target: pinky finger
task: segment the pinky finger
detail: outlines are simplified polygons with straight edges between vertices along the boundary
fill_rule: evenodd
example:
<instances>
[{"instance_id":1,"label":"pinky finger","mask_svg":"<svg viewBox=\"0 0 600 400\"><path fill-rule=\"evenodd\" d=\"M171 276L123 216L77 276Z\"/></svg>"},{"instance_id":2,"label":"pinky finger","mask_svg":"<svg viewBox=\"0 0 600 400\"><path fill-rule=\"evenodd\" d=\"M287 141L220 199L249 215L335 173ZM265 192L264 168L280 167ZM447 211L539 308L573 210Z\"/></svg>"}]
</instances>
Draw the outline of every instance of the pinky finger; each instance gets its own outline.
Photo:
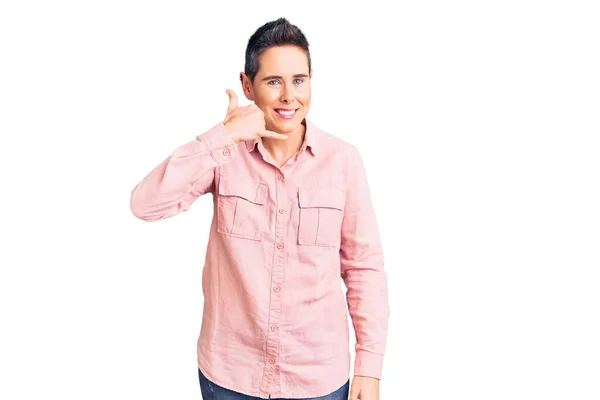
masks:
<instances>
[{"instance_id":1,"label":"pinky finger","mask_svg":"<svg viewBox=\"0 0 600 400\"><path fill-rule=\"evenodd\" d=\"M271 131L265 130L267 131L263 131L260 135L276 139L288 139L288 136L283 134L281 134Z\"/></svg>"}]
</instances>

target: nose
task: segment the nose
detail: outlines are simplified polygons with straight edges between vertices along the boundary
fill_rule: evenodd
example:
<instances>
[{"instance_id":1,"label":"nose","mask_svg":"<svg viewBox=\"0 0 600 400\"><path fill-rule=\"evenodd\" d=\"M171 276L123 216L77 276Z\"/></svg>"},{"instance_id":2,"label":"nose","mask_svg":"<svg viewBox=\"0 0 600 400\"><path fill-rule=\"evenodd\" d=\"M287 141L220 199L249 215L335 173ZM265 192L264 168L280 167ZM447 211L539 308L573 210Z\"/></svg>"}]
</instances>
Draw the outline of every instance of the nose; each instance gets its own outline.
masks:
<instances>
[{"instance_id":1,"label":"nose","mask_svg":"<svg viewBox=\"0 0 600 400\"><path fill-rule=\"evenodd\" d=\"M294 89L293 85L284 85L282 91L281 98L280 100L285 103L288 104L292 104L294 100Z\"/></svg>"}]
</instances>

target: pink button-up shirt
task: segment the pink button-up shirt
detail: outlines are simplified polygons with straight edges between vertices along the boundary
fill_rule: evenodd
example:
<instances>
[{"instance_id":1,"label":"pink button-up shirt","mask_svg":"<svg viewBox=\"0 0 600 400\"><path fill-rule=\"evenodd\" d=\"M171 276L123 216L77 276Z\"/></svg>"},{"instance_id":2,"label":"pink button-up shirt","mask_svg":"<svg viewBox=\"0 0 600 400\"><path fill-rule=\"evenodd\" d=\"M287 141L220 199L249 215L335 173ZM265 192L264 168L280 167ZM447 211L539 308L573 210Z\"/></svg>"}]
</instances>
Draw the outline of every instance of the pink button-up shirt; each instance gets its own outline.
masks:
<instances>
[{"instance_id":1,"label":"pink button-up shirt","mask_svg":"<svg viewBox=\"0 0 600 400\"><path fill-rule=\"evenodd\" d=\"M280 168L258 138L236 144L221 122L195 139L175 149L173 153L146 176L132 191L130 205L133 215L145 221L155 221L168 218L188 209L199 196L210 192L213 196L213 215L202 278L204 302L203 318L197 345L198 366L208 379L230 390L262 398L307 398L324 396L341 387L349 378L350 367L349 336L346 305L356 334L354 374L380 378L387 334L389 313L387 282L379 233L363 163L356 147L320 129L309 119L305 118L306 129L302 148ZM340 277L348 290L342 291Z\"/></svg>"}]
</instances>

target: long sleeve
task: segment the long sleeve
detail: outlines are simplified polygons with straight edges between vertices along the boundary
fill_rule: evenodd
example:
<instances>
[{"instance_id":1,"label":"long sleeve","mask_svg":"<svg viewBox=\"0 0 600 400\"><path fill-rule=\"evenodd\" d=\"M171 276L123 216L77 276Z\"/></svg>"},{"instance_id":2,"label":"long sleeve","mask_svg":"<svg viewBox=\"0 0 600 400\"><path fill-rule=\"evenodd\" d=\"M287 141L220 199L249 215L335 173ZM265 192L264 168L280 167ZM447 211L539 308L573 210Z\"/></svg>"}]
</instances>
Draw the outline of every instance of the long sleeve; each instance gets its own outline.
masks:
<instances>
[{"instance_id":1,"label":"long sleeve","mask_svg":"<svg viewBox=\"0 0 600 400\"><path fill-rule=\"evenodd\" d=\"M135 186L131 193L130 206L132 213L138 218L149 222L168 218L188 209L199 196L208 192L214 184L214 168L228 162L237 155L238 149L237 145L225 128L222 121L208 131L198 136L193 140L175 149L171 155L157 166Z\"/></svg>"},{"instance_id":2,"label":"long sleeve","mask_svg":"<svg viewBox=\"0 0 600 400\"><path fill-rule=\"evenodd\" d=\"M364 165L358 149L354 148L354 159L348 164L347 177L346 202L342 224L340 253L341 265L341 276L347 288L346 297L349 310L356 336L354 375L368 376L381 379L384 353L386 345L388 322L390 312L388 299L387 278L384 268L383 254L378 227L369 189Z\"/></svg>"}]
</instances>

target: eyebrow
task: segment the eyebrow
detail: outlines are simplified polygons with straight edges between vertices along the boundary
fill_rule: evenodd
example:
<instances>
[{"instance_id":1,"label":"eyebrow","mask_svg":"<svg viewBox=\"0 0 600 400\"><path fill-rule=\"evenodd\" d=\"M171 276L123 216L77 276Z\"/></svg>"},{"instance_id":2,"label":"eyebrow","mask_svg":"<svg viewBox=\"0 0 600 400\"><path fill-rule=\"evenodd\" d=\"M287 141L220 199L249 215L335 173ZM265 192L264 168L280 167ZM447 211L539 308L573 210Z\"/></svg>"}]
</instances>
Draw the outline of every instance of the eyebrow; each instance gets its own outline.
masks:
<instances>
[{"instance_id":1,"label":"eyebrow","mask_svg":"<svg viewBox=\"0 0 600 400\"><path fill-rule=\"evenodd\" d=\"M274 79L280 79L284 78L282 76L274 75L270 75L260 80L262 81ZM308 77L308 75L306 74L296 74L292 77L297 78L304 77Z\"/></svg>"}]
</instances>

